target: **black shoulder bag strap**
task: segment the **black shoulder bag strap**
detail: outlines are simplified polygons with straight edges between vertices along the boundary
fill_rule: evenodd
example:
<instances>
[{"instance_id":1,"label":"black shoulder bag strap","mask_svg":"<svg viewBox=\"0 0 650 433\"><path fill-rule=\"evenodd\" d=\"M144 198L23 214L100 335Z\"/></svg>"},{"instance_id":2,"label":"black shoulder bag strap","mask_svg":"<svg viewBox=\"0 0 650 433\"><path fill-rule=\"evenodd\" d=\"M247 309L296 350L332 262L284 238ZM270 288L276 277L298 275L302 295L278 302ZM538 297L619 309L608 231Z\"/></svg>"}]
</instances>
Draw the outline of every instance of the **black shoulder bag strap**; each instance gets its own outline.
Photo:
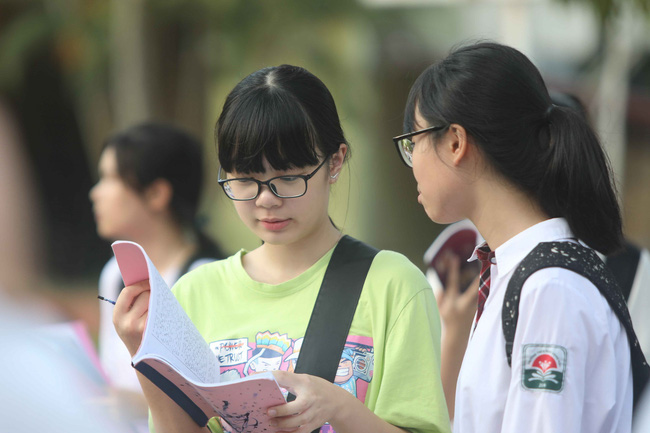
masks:
<instances>
[{"instance_id":1,"label":"black shoulder bag strap","mask_svg":"<svg viewBox=\"0 0 650 433\"><path fill-rule=\"evenodd\" d=\"M295 370L296 373L307 373L334 382L340 360L367 273L378 250L364 243L346 235L338 243L334 250L322 282L303 341ZM295 396L289 394L288 401L294 400Z\"/></svg>"},{"instance_id":2,"label":"black shoulder bag strap","mask_svg":"<svg viewBox=\"0 0 650 433\"><path fill-rule=\"evenodd\" d=\"M623 251L619 253L606 257L605 263L609 269L616 278L622 291L624 298L628 300L633 286L641 254L641 250L637 247L630 243L626 243Z\"/></svg>"},{"instance_id":3,"label":"black shoulder bag strap","mask_svg":"<svg viewBox=\"0 0 650 433\"><path fill-rule=\"evenodd\" d=\"M527 278L535 272L541 269L551 267L561 267L572 271L590 280L606 299L626 331L630 347L634 387L634 403L635 407L650 376L650 368L646 361L633 328L630 316L623 296L615 278L593 250L573 242L545 242L537 245L522 261L518 266L509 282L507 287L502 310L502 326L506 344L505 348L508 364L511 365L511 361L514 339L518 318L520 295L522 287Z\"/></svg>"}]
</instances>

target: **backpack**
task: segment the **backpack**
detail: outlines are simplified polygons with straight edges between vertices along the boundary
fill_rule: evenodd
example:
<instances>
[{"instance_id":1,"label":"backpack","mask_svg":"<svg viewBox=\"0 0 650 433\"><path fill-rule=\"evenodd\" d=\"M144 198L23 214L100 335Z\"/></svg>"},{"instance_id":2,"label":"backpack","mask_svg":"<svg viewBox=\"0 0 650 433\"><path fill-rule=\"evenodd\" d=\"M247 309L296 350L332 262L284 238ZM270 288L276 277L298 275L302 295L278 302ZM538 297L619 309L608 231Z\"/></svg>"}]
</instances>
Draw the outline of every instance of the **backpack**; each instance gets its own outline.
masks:
<instances>
[{"instance_id":1,"label":"backpack","mask_svg":"<svg viewBox=\"0 0 650 433\"><path fill-rule=\"evenodd\" d=\"M624 297L614 276L594 251L579 244L571 242L542 242L537 245L519 264L508 284L502 308L502 328L506 342L505 348L508 365L511 366L511 361L514 339L517 323L521 290L526 279L535 272L541 269L551 267L558 267L570 270L588 279L595 285L608 302L626 331L630 347L633 379L634 408L640 399L650 377L650 368L647 363L635 334Z\"/></svg>"},{"instance_id":2,"label":"backpack","mask_svg":"<svg viewBox=\"0 0 650 433\"><path fill-rule=\"evenodd\" d=\"M624 297L626 301L629 300L634 283L641 256L641 249L627 241L624 248L621 252L605 257L605 263L614 276L615 276Z\"/></svg>"}]
</instances>

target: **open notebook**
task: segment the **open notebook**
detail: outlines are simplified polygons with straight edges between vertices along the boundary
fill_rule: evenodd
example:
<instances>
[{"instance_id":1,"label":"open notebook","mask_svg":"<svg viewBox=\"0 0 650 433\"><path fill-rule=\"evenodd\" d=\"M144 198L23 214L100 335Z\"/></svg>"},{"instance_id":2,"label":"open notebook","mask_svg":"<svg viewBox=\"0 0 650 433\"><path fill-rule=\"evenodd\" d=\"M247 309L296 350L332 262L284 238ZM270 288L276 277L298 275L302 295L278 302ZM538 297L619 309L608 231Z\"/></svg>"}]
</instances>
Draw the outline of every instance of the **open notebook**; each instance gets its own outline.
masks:
<instances>
[{"instance_id":1,"label":"open notebook","mask_svg":"<svg viewBox=\"0 0 650 433\"><path fill-rule=\"evenodd\" d=\"M286 402L281 390L270 371L227 382L221 382L219 364L217 358L178 302L141 246L133 242L117 241L112 246L124 283L128 286L148 279L150 284L150 295L148 317L141 344L132 360L133 366L163 391L188 413L198 425L205 426L210 418L218 415L237 432L256 432L271 431L266 409Z\"/></svg>"}]
</instances>

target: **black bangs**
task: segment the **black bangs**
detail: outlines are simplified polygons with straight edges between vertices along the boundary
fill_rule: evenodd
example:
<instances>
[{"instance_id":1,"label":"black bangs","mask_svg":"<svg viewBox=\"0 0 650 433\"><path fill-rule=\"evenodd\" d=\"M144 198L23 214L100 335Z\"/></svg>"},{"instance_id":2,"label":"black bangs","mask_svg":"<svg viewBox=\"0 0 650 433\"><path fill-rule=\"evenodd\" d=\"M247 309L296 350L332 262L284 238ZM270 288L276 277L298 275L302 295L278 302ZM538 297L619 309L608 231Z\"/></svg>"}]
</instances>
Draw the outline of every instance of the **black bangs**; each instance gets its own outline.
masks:
<instances>
[{"instance_id":1,"label":"black bangs","mask_svg":"<svg viewBox=\"0 0 650 433\"><path fill-rule=\"evenodd\" d=\"M219 162L226 172L251 173L260 173L266 171L262 162L266 159L273 169L280 171L314 165L319 162L317 134L313 125L300 102L291 94L273 86L260 86L241 95L234 92L224 106L224 114L217 123L216 137L218 145Z\"/></svg>"},{"instance_id":2,"label":"black bangs","mask_svg":"<svg viewBox=\"0 0 650 433\"><path fill-rule=\"evenodd\" d=\"M414 131L415 119L415 108L420 97L422 86L422 80L418 78L411 88L407 101L404 114L403 125L403 133L408 133Z\"/></svg>"},{"instance_id":3,"label":"black bangs","mask_svg":"<svg viewBox=\"0 0 650 433\"><path fill-rule=\"evenodd\" d=\"M424 119L430 122L430 126L446 123L438 111L436 96L437 93L435 87L431 82L432 73L436 65L434 64L425 70L415 81L409 93L405 109L403 125L404 133L409 133L419 128L423 128L427 125L416 125L415 112L417 108Z\"/></svg>"}]
</instances>

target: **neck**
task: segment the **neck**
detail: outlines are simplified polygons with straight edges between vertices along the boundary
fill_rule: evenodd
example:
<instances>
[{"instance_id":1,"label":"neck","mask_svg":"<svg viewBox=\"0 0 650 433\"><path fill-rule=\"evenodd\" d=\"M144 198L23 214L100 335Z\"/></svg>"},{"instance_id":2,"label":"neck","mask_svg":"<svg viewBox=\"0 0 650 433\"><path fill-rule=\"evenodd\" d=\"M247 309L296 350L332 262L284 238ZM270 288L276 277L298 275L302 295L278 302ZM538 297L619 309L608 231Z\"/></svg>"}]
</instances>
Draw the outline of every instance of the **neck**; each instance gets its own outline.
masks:
<instances>
[{"instance_id":1,"label":"neck","mask_svg":"<svg viewBox=\"0 0 650 433\"><path fill-rule=\"evenodd\" d=\"M517 188L501 180L491 182L485 182L480 186L477 196L482 198L477 201L478 205L470 212L470 218L486 241L491 250L494 250L511 238L536 224L550 218L541 208L537 202Z\"/></svg>"},{"instance_id":2,"label":"neck","mask_svg":"<svg viewBox=\"0 0 650 433\"><path fill-rule=\"evenodd\" d=\"M279 284L296 277L308 269L332 248L333 248L343 234L328 221L326 225L320 230L293 243L278 245L267 243L243 257L243 265L247 272L254 280L271 284Z\"/></svg>"},{"instance_id":3,"label":"neck","mask_svg":"<svg viewBox=\"0 0 650 433\"><path fill-rule=\"evenodd\" d=\"M193 254L196 249L196 245L193 239L192 239L184 233L183 229L175 224L168 224L163 227L158 226L154 223L147 232L141 232L139 237L133 240L138 243L144 248L151 260L158 270L163 275L171 269L181 266Z\"/></svg>"}]
</instances>

